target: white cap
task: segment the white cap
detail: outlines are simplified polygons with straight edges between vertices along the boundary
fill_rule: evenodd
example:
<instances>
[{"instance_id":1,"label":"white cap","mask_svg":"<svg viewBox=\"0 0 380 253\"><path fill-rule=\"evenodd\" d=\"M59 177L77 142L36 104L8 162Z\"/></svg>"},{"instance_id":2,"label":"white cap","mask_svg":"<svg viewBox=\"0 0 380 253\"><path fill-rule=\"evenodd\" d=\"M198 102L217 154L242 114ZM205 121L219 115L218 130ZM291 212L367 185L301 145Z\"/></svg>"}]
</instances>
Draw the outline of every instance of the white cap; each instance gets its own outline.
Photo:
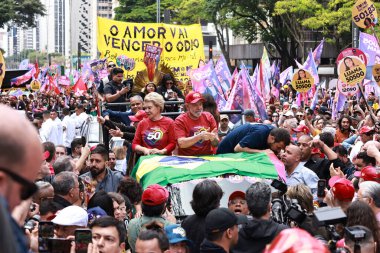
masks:
<instances>
[{"instance_id":1,"label":"white cap","mask_svg":"<svg viewBox=\"0 0 380 253\"><path fill-rule=\"evenodd\" d=\"M294 113L293 112L289 110L290 111L288 111L283 115L289 117L290 116L294 117Z\"/></svg>"},{"instance_id":2,"label":"white cap","mask_svg":"<svg viewBox=\"0 0 380 253\"><path fill-rule=\"evenodd\" d=\"M294 107L294 109L298 109L298 105L296 104L292 104L291 108L293 109Z\"/></svg>"},{"instance_id":3,"label":"white cap","mask_svg":"<svg viewBox=\"0 0 380 253\"><path fill-rule=\"evenodd\" d=\"M81 207L72 205L65 208L59 211L58 210L56 217L51 221L55 224L65 226L74 226L87 227L88 221L88 215L86 211L82 208Z\"/></svg>"}]
</instances>

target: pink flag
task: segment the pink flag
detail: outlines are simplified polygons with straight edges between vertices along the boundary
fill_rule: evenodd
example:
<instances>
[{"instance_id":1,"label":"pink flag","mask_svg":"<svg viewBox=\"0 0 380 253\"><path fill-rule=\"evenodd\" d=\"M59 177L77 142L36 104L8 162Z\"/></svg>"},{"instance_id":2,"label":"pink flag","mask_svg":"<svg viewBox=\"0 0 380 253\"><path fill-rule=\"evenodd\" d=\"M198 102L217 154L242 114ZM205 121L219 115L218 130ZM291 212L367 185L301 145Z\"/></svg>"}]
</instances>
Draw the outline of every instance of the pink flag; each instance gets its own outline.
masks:
<instances>
[{"instance_id":1,"label":"pink flag","mask_svg":"<svg viewBox=\"0 0 380 253\"><path fill-rule=\"evenodd\" d=\"M320 65L322 52L323 50L324 43L324 39L322 39L320 43L314 50L312 54L313 56L314 62L315 60L315 65L318 66Z\"/></svg>"}]
</instances>

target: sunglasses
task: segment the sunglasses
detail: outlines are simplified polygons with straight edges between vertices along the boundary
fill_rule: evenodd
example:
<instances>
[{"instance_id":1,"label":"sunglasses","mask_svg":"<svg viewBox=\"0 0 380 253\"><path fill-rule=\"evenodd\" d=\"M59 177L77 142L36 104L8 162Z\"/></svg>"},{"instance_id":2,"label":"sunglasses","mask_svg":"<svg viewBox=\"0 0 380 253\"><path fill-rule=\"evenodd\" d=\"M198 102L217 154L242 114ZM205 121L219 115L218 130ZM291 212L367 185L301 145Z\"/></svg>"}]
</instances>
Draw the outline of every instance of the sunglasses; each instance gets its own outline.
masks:
<instances>
[{"instance_id":1,"label":"sunglasses","mask_svg":"<svg viewBox=\"0 0 380 253\"><path fill-rule=\"evenodd\" d=\"M2 171L6 174L13 180L18 183L22 186L20 196L21 200L26 200L28 199L32 196L38 191L38 187L32 182L14 173L9 170L4 168L0 168L0 171Z\"/></svg>"},{"instance_id":2,"label":"sunglasses","mask_svg":"<svg viewBox=\"0 0 380 253\"><path fill-rule=\"evenodd\" d=\"M108 65L108 68L112 68L116 67L116 65Z\"/></svg>"}]
</instances>

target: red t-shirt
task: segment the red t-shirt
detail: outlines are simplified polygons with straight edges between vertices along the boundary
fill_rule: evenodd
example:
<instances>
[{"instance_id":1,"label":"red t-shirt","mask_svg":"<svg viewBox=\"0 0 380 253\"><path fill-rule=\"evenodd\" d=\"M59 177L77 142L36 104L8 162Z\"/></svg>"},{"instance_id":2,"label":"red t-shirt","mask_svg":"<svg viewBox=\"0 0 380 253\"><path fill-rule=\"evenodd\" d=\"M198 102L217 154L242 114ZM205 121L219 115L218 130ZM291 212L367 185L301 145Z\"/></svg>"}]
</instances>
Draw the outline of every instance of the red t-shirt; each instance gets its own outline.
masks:
<instances>
[{"instance_id":1,"label":"red t-shirt","mask_svg":"<svg viewBox=\"0 0 380 253\"><path fill-rule=\"evenodd\" d=\"M201 116L195 120L189 117L189 113L185 113L177 117L175 121L175 127L176 139L184 137L191 137L209 129L210 133L213 129L217 129L217 125L215 120L213 116L208 112L202 112ZM182 148L178 147L178 154L187 156L202 155L206 155L215 154L215 150L212 146L210 141L200 141L190 147L186 148Z\"/></svg>"},{"instance_id":2,"label":"red t-shirt","mask_svg":"<svg viewBox=\"0 0 380 253\"><path fill-rule=\"evenodd\" d=\"M136 130L135 136L132 143L132 149L135 150L136 144L150 149L156 148L161 150L162 149L167 148L167 153L169 156L174 149L176 145L175 135L174 130L174 121L170 118L166 117L162 117L159 121L153 121L148 118L146 118L139 123Z\"/></svg>"}]
</instances>

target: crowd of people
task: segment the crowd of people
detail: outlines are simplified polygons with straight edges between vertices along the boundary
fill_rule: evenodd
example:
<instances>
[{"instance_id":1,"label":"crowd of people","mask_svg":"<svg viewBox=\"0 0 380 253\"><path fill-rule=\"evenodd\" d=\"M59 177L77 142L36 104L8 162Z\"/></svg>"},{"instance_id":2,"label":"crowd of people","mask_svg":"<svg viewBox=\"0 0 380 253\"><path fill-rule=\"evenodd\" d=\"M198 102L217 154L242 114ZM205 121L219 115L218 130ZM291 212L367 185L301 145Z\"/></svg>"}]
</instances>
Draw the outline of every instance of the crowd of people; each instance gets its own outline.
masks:
<instances>
[{"instance_id":1,"label":"crowd of people","mask_svg":"<svg viewBox=\"0 0 380 253\"><path fill-rule=\"evenodd\" d=\"M196 92L182 92L171 75L165 75L160 84L148 82L140 94L132 94L132 81L123 82L123 71L112 62L108 62L109 76L102 80L96 92L89 95L62 94L58 95L37 93L16 97L1 95L0 106L0 210L1 230L0 243L4 252L134 252L138 253L159 252L187 253L208 252L294 252L298 251L325 252L340 250L347 252L380 252L380 171L377 166L380 162L380 129L378 104L373 95L357 100L349 100L336 120L332 114L333 89L320 93L316 108L297 105L294 91L290 85L282 85L280 99L267 104L267 119L260 119L253 109L247 108L239 115L229 115L218 111L216 103L210 95ZM286 179L282 184L285 188L275 190L264 180L253 183L249 188L233 192L228 198L228 203L221 203L223 190L215 180L202 179L193 189L191 205L194 213L183 219L174 216L169 192L165 187L154 184L145 189L129 174L141 155L168 155L195 156L234 153L238 152L255 153L260 152L275 156L284 164ZM89 148L83 135L83 127L90 114L103 126L104 143ZM319 211L326 207L340 208L347 221L324 227L318 227ZM283 202L290 201L292 206L305 216L301 221L292 217L290 212L280 211L275 203L279 199ZM83 230L90 231L91 238L85 251L78 251L81 245L76 236ZM122 146L110 149L108 143L110 136L124 139ZM96 98L109 103L109 107L98 115ZM54 228L47 237L43 229L50 225ZM166 101L178 101L174 105ZM58 246L66 250L58 251Z\"/></svg>"}]
</instances>

